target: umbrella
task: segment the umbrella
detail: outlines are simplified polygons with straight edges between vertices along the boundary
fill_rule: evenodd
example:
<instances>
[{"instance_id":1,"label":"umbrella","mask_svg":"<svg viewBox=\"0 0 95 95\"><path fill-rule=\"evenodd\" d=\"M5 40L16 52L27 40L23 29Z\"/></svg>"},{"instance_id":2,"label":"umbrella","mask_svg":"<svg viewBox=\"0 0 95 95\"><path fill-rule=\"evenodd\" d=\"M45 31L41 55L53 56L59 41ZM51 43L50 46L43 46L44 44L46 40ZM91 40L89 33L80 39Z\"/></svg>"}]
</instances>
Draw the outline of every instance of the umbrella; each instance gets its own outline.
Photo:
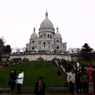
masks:
<instances>
[{"instance_id":1,"label":"umbrella","mask_svg":"<svg viewBox=\"0 0 95 95\"><path fill-rule=\"evenodd\" d=\"M95 71L95 69L93 68L88 68L87 67L86 72L89 73L93 71Z\"/></svg>"}]
</instances>

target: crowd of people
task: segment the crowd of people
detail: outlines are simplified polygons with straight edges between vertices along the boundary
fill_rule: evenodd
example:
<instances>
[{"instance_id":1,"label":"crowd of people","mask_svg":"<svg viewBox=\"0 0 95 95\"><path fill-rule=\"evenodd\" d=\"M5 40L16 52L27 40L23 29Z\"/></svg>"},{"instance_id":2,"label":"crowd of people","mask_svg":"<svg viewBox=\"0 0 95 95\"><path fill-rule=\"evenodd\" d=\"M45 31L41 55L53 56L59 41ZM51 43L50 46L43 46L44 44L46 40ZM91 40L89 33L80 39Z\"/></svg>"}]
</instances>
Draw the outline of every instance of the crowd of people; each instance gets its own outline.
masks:
<instances>
[{"instance_id":1,"label":"crowd of people","mask_svg":"<svg viewBox=\"0 0 95 95\"><path fill-rule=\"evenodd\" d=\"M5 62L0 62L0 68L11 66L13 66L17 65L21 63L21 58L14 58L10 60Z\"/></svg>"},{"instance_id":2,"label":"crowd of people","mask_svg":"<svg viewBox=\"0 0 95 95\"><path fill-rule=\"evenodd\" d=\"M79 62L78 62L74 64L69 61L63 60L65 59L59 60L59 58L57 62L59 66L60 64L65 70L66 76L67 74L66 78L67 76L67 81L69 85L70 94L74 94L76 90L78 94L92 94L94 93L95 79L95 70L91 72L88 73L87 70L88 68L93 68L94 70L94 64L93 66L91 62L91 66L93 67L89 67L89 65L87 64L83 64L82 62L81 66ZM20 70L18 76L16 76L16 71L14 70L10 72L10 78L9 83L11 90L11 95L13 95L13 93L16 83L17 85L17 95L21 95L21 86L23 83L24 75L24 71L22 70ZM45 95L45 93L44 92L46 87L42 77L39 77L37 82L35 84L35 94L38 95Z\"/></svg>"},{"instance_id":3,"label":"crowd of people","mask_svg":"<svg viewBox=\"0 0 95 95\"><path fill-rule=\"evenodd\" d=\"M81 66L79 62L78 62L74 64L73 64L70 62L63 59L62 60L58 60L59 65L61 65L65 68L65 72L67 75L67 81L69 85L70 90L70 94L74 94L75 91L75 87L78 94L81 94L79 93L84 94L89 94L87 93L92 94L94 93L94 89L93 91L95 83L95 74L94 65L92 65L92 62L90 67L89 66L88 64L83 64L82 62ZM91 72L87 72L87 70L88 68L93 68Z\"/></svg>"}]
</instances>

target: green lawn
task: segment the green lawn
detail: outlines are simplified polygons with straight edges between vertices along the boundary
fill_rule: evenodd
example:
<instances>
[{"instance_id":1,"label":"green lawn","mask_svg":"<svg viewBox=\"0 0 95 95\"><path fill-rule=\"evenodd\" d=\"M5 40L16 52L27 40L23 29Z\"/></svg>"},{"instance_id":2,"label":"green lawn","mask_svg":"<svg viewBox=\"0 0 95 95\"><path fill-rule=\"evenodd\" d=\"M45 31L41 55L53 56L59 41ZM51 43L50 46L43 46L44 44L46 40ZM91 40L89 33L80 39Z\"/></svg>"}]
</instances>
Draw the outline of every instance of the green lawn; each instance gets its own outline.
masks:
<instances>
[{"instance_id":1,"label":"green lawn","mask_svg":"<svg viewBox=\"0 0 95 95\"><path fill-rule=\"evenodd\" d=\"M24 83L22 86L25 87L33 87L35 86L35 82L36 82L39 76L42 76L44 81L46 85L47 90L49 86L50 87L61 87L65 85L66 81L66 79L62 73L61 74L61 76L58 75L57 72L59 70L61 71L60 68L54 65L52 66L46 66L53 63L51 62L53 61L30 61L26 62L22 62L20 65L14 66L5 67L0 69L0 87L9 87L7 83L8 79L9 79L9 75L10 71L15 70L17 71L17 75L19 70L19 69L23 69L25 74ZM38 65L39 64L42 66L36 66L34 65Z\"/></svg>"}]
</instances>

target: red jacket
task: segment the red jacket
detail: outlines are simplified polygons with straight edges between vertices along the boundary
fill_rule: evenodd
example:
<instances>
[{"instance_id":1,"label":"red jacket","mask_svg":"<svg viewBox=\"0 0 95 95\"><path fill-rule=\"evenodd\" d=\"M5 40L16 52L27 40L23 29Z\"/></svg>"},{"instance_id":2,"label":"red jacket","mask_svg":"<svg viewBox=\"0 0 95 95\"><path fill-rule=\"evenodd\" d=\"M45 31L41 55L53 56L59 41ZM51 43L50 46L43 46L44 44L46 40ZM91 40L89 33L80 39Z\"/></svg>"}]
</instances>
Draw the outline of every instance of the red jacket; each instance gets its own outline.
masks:
<instances>
[{"instance_id":1,"label":"red jacket","mask_svg":"<svg viewBox=\"0 0 95 95\"><path fill-rule=\"evenodd\" d=\"M89 76L89 83L93 83L93 77L91 76Z\"/></svg>"}]
</instances>

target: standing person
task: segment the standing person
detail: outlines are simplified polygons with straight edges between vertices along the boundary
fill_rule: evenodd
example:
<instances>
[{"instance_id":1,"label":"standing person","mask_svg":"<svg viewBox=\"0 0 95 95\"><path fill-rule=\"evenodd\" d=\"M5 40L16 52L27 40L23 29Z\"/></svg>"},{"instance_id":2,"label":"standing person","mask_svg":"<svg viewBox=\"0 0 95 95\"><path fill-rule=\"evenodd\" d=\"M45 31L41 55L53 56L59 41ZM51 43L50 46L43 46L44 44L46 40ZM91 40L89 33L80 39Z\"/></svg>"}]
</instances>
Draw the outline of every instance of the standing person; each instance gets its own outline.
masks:
<instances>
[{"instance_id":1,"label":"standing person","mask_svg":"<svg viewBox=\"0 0 95 95\"><path fill-rule=\"evenodd\" d=\"M35 85L35 91L36 95L45 95L45 91L44 93L46 87L42 77L39 77L38 80Z\"/></svg>"},{"instance_id":2,"label":"standing person","mask_svg":"<svg viewBox=\"0 0 95 95\"><path fill-rule=\"evenodd\" d=\"M16 75L16 71L14 70L10 72L10 77L8 85L9 84L11 88L10 94L13 95L13 93L15 86Z\"/></svg>"},{"instance_id":3,"label":"standing person","mask_svg":"<svg viewBox=\"0 0 95 95\"><path fill-rule=\"evenodd\" d=\"M95 70L92 72L91 72L93 79L93 93L95 93Z\"/></svg>"},{"instance_id":4,"label":"standing person","mask_svg":"<svg viewBox=\"0 0 95 95\"><path fill-rule=\"evenodd\" d=\"M84 69L82 74L80 78L80 80L82 84L83 93L87 94L88 92L88 78L89 80L88 76L89 78L88 74L87 74L85 69Z\"/></svg>"},{"instance_id":5,"label":"standing person","mask_svg":"<svg viewBox=\"0 0 95 95\"><path fill-rule=\"evenodd\" d=\"M82 91L82 85L80 81L80 73L81 72L77 71L75 77L75 81L77 93L80 94Z\"/></svg>"},{"instance_id":6,"label":"standing person","mask_svg":"<svg viewBox=\"0 0 95 95\"><path fill-rule=\"evenodd\" d=\"M24 73L22 69L19 71L19 73L16 80L17 88L17 95L21 95L21 86L23 83L24 77Z\"/></svg>"},{"instance_id":7,"label":"standing person","mask_svg":"<svg viewBox=\"0 0 95 95\"><path fill-rule=\"evenodd\" d=\"M93 79L92 74L89 74L89 94L92 94L93 92Z\"/></svg>"},{"instance_id":8,"label":"standing person","mask_svg":"<svg viewBox=\"0 0 95 95\"><path fill-rule=\"evenodd\" d=\"M70 86L70 94L74 94L74 90L75 78L75 74L73 68L70 72L69 74L68 72L67 79L67 80Z\"/></svg>"}]
</instances>

